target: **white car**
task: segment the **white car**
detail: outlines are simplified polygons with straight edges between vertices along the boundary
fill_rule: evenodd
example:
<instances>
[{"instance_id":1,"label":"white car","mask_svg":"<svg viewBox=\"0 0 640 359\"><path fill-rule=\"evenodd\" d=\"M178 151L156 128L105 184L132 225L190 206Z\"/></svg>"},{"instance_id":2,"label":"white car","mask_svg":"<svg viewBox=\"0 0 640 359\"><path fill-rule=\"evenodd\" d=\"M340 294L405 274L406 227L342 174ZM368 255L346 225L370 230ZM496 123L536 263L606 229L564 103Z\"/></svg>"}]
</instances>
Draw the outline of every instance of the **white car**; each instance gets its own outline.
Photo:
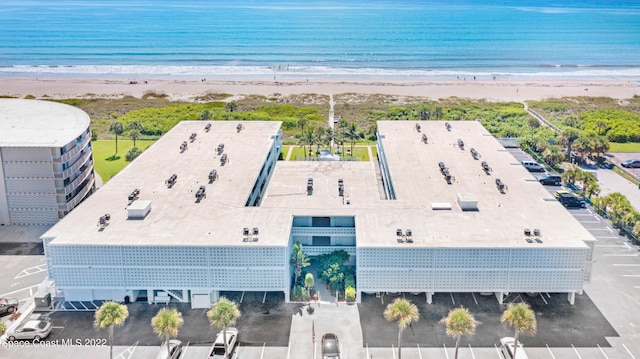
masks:
<instances>
[{"instance_id":1,"label":"white car","mask_svg":"<svg viewBox=\"0 0 640 359\"><path fill-rule=\"evenodd\" d=\"M32 340L36 342L49 336L52 328L51 323L47 321L39 320L30 320L20 325L12 331L7 332L6 337L9 341L20 340Z\"/></svg>"},{"instance_id":2,"label":"white car","mask_svg":"<svg viewBox=\"0 0 640 359\"><path fill-rule=\"evenodd\" d=\"M505 359L528 359L528 356L525 351L523 347L522 343L518 342L518 348L516 352L516 356L514 358L515 339L512 337L505 337L500 339L502 355L503 355Z\"/></svg>"},{"instance_id":3,"label":"white car","mask_svg":"<svg viewBox=\"0 0 640 359\"><path fill-rule=\"evenodd\" d=\"M225 347L224 342L223 331L220 331L217 335L214 343L212 347L209 355L209 359L222 359L226 358L225 353ZM226 331L227 346L229 353L233 353L234 348L237 342L238 333L238 329L233 327L229 327ZM231 358L231 355L228 357Z\"/></svg>"},{"instance_id":4,"label":"white car","mask_svg":"<svg viewBox=\"0 0 640 359\"><path fill-rule=\"evenodd\" d=\"M183 348L181 340L171 339L169 342L169 351L167 350L167 346L166 342L163 342L157 355L155 359L175 359L180 358L181 353Z\"/></svg>"}]
</instances>

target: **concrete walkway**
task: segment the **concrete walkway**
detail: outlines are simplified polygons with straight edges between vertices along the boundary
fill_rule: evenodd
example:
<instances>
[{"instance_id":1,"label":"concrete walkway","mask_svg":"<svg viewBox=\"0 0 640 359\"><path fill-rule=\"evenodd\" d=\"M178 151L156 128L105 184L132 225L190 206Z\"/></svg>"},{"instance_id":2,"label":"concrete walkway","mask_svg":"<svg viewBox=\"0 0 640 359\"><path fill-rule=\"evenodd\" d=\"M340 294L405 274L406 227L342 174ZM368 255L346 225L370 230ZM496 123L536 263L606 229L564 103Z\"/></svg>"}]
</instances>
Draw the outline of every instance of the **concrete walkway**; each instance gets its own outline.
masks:
<instances>
[{"instance_id":1,"label":"concrete walkway","mask_svg":"<svg viewBox=\"0 0 640 359\"><path fill-rule=\"evenodd\" d=\"M636 210L640 212L640 189L635 185L616 173L609 169L597 168L598 169L587 168L583 168L597 171L598 183L601 189L599 196L601 197L611 193L618 192L625 196Z\"/></svg>"}]
</instances>

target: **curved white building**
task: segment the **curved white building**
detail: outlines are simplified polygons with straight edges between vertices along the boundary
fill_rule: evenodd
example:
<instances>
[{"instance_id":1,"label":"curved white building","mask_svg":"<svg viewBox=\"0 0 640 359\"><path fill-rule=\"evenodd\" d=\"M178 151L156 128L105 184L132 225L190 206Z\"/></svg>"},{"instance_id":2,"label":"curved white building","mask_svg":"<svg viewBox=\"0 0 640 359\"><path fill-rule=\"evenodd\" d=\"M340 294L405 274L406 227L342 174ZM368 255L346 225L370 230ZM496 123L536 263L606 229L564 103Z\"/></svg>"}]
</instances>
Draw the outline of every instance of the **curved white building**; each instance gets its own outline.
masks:
<instances>
[{"instance_id":1,"label":"curved white building","mask_svg":"<svg viewBox=\"0 0 640 359\"><path fill-rule=\"evenodd\" d=\"M68 105L46 101L15 99L0 99L0 225L31 225L54 224L84 199L95 187L95 181L91 142L90 118L84 111Z\"/></svg>"}]
</instances>

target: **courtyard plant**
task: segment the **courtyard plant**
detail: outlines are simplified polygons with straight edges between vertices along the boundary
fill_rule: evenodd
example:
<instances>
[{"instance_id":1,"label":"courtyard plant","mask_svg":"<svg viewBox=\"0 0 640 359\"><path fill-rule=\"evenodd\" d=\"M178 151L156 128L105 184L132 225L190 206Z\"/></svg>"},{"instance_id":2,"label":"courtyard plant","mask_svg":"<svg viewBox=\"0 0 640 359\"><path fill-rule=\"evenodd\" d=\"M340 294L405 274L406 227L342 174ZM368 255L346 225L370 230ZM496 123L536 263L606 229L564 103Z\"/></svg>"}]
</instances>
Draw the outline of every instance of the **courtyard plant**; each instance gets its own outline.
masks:
<instances>
[{"instance_id":1,"label":"courtyard plant","mask_svg":"<svg viewBox=\"0 0 640 359\"><path fill-rule=\"evenodd\" d=\"M114 327L123 325L129 314L127 306L113 301L107 301L101 305L95 314L94 326L101 329L108 328L109 332L110 359L113 359L113 349Z\"/></svg>"},{"instance_id":2,"label":"courtyard plant","mask_svg":"<svg viewBox=\"0 0 640 359\"><path fill-rule=\"evenodd\" d=\"M154 332L160 337L164 337L169 358L171 356L170 345L169 341L171 337L177 337L179 329L183 325L184 321L180 312L175 309L163 308L151 319L151 324Z\"/></svg>"},{"instance_id":3,"label":"courtyard plant","mask_svg":"<svg viewBox=\"0 0 640 359\"><path fill-rule=\"evenodd\" d=\"M241 313L236 302L227 299L226 297L221 297L211 308L206 314L211 325L222 330L225 349L225 359L229 359L229 351L226 331L227 333L227 328L235 324L237 320L241 315Z\"/></svg>"},{"instance_id":4,"label":"courtyard plant","mask_svg":"<svg viewBox=\"0 0 640 359\"><path fill-rule=\"evenodd\" d=\"M406 299L402 298L397 298L392 303L388 304L383 314L385 319L388 321L395 321L398 325L398 359L401 359L401 349L402 337L404 329L412 323L418 321L420 315L417 306Z\"/></svg>"}]
</instances>

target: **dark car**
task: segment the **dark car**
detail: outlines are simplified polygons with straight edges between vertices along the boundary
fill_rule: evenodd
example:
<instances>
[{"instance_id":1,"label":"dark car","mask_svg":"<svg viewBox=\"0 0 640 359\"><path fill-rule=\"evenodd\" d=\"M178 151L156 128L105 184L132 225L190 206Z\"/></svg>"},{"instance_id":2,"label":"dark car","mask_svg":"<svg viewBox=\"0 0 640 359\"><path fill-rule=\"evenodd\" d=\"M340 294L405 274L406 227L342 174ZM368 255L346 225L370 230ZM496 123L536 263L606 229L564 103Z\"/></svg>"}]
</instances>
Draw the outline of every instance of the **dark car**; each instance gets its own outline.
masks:
<instances>
[{"instance_id":1,"label":"dark car","mask_svg":"<svg viewBox=\"0 0 640 359\"><path fill-rule=\"evenodd\" d=\"M586 203L583 199L579 198L573 194L568 193L570 194L561 194L558 199L566 208L584 208L586 207Z\"/></svg>"},{"instance_id":2,"label":"dark car","mask_svg":"<svg viewBox=\"0 0 640 359\"><path fill-rule=\"evenodd\" d=\"M621 162L621 165L626 168L640 168L640 160L638 159L632 159Z\"/></svg>"},{"instance_id":3,"label":"dark car","mask_svg":"<svg viewBox=\"0 0 640 359\"><path fill-rule=\"evenodd\" d=\"M17 311L18 307L18 301L17 299L9 298L0 298L0 315L9 314L13 313L13 312Z\"/></svg>"},{"instance_id":4,"label":"dark car","mask_svg":"<svg viewBox=\"0 0 640 359\"><path fill-rule=\"evenodd\" d=\"M544 185L560 185L562 181L561 177L560 175L550 174L546 174L538 178L539 182Z\"/></svg>"},{"instance_id":5,"label":"dark car","mask_svg":"<svg viewBox=\"0 0 640 359\"><path fill-rule=\"evenodd\" d=\"M340 347L338 338L335 334L331 333L325 333L322 338L322 359L329 359L333 358L340 359Z\"/></svg>"}]
</instances>

